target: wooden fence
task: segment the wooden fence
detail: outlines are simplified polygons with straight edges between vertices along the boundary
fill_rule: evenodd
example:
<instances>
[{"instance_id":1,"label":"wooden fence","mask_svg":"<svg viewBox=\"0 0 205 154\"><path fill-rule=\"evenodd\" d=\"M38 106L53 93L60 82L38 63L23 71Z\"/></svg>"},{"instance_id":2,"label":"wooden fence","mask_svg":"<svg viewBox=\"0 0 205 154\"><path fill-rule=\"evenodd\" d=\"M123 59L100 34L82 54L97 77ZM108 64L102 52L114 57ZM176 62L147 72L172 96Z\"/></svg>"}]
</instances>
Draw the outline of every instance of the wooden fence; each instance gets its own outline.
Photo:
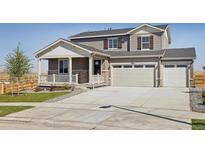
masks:
<instances>
[{"instance_id":1,"label":"wooden fence","mask_svg":"<svg viewBox=\"0 0 205 154\"><path fill-rule=\"evenodd\" d=\"M194 74L194 83L195 87L205 89L205 72L198 72Z\"/></svg>"},{"instance_id":2,"label":"wooden fence","mask_svg":"<svg viewBox=\"0 0 205 154\"><path fill-rule=\"evenodd\" d=\"M28 82L16 83L11 83L7 84L3 83L0 83L0 94L15 93L17 93L23 90L35 90L37 86L37 82L35 81L26 81Z\"/></svg>"}]
</instances>

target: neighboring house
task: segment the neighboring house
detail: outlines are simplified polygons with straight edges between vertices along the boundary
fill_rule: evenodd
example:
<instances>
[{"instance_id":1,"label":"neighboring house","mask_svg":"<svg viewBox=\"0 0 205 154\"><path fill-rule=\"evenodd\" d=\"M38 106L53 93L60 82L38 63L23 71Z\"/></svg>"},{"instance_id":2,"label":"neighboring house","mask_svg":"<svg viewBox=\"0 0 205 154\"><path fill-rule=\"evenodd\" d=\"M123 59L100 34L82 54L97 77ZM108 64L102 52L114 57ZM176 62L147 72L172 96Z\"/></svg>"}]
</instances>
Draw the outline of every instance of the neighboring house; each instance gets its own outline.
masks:
<instances>
[{"instance_id":1,"label":"neighboring house","mask_svg":"<svg viewBox=\"0 0 205 154\"><path fill-rule=\"evenodd\" d=\"M114 86L136 86L159 87L188 87L192 86L193 74L193 64L196 57L195 50L194 48L169 48L171 41L171 35L168 25L161 25L155 26L148 24L142 24L139 26L134 28L118 29L111 29L99 31L84 32L70 37L69 40L64 39L60 39L35 53L35 55L38 60L39 85L50 85L52 84L57 85L68 83L71 84L82 84L86 85L99 84L104 84ZM48 75L41 75L41 60L48 60Z\"/></svg>"}]
</instances>

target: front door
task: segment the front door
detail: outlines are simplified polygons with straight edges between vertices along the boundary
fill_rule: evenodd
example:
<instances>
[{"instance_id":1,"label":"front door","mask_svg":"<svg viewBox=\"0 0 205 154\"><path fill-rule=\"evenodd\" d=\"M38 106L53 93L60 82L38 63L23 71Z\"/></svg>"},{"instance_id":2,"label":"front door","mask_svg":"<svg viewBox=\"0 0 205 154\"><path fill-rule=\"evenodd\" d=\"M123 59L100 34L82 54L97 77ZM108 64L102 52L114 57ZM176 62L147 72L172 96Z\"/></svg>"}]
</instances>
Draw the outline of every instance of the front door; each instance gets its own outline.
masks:
<instances>
[{"instance_id":1,"label":"front door","mask_svg":"<svg viewBox=\"0 0 205 154\"><path fill-rule=\"evenodd\" d=\"M94 75L101 74L101 60L94 60Z\"/></svg>"}]
</instances>

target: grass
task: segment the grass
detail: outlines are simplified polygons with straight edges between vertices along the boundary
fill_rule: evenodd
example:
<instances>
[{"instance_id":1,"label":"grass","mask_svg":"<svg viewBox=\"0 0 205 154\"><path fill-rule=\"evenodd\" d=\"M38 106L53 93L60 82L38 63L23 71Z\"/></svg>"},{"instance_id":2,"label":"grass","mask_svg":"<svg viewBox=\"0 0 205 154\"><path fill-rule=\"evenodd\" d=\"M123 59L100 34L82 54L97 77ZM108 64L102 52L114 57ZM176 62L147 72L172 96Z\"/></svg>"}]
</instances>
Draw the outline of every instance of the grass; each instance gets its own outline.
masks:
<instances>
[{"instance_id":1,"label":"grass","mask_svg":"<svg viewBox=\"0 0 205 154\"><path fill-rule=\"evenodd\" d=\"M18 112L23 110L32 108L32 106L0 106L0 117L5 116L12 113Z\"/></svg>"},{"instance_id":2,"label":"grass","mask_svg":"<svg viewBox=\"0 0 205 154\"><path fill-rule=\"evenodd\" d=\"M197 119L192 119L192 130L205 130L205 120Z\"/></svg>"},{"instance_id":3,"label":"grass","mask_svg":"<svg viewBox=\"0 0 205 154\"><path fill-rule=\"evenodd\" d=\"M4 95L0 95L0 102L42 102L53 98L67 94L69 92L47 92L43 93L27 93L13 96L11 95L6 94Z\"/></svg>"}]
</instances>

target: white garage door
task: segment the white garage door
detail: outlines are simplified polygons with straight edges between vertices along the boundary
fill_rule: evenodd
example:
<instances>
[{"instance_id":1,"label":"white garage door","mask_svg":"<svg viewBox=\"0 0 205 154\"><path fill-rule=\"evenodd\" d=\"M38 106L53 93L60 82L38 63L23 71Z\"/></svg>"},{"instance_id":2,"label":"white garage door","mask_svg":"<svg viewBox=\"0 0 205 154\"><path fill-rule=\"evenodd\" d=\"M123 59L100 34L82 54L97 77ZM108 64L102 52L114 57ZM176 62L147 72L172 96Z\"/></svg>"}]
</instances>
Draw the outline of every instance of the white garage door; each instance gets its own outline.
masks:
<instances>
[{"instance_id":1,"label":"white garage door","mask_svg":"<svg viewBox=\"0 0 205 154\"><path fill-rule=\"evenodd\" d=\"M172 67L173 66L168 67L164 67L164 87L186 87L186 66L184 65L180 65L182 66Z\"/></svg>"},{"instance_id":2,"label":"white garage door","mask_svg":"<svg viewBox=\"0 0 205 154\"><path fill-rule=\"evenodd\" d=\"M137 65L133 66L129 65L125 66L120 65L118 66L113 66L112 77L112 85L115 86L128 86L137 87L135 86L144 87L153 87L154 85L154 65L147 65L145 66L141 65Z\"/></svg>"}]
</instances>

